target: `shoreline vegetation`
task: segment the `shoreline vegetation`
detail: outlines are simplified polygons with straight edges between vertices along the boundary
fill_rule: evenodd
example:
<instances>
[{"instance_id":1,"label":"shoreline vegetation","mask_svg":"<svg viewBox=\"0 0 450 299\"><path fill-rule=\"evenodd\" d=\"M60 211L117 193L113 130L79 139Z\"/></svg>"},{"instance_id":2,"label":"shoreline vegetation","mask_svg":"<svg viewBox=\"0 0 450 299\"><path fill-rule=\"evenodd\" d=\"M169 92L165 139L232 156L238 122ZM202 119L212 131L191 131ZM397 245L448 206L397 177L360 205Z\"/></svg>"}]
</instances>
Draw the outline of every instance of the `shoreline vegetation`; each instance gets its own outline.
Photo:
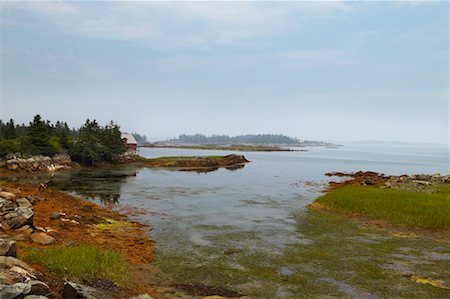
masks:
<instances>
[{"instance_id":1,"label":"shoreline vegetation","mask_svg":"<svg viewBox=\"0 0 450 299\"><path fill-rule=\"evenodd\" d=\"M176 145L172 144L151 144L149 145L145 145L139 146L145 148L167 148L188 149L211 150L237 151L258 152L282 152L303 151L307 151L304 149L299 149L285 148L280 146L270 145L248 145L244 144L240 145L220 145L204 144L198 145L190 144L192 145L184 144L180 144Z\"/></svg>"},{"instance_id":2,"label":"shoreline vegetation","mask_svg":"<svg viewBox=\"0 0 450 299\"><path fill-rule=\"evenodd\" d=\"M313 209L340 213L352 217L361 217L370 221L380 221L392 226L401 227L416 230L425 230L442 232L449 235L450 227L450 176L432 175L417 175L387 176L373 172L359 172L355 173L327 173L328 176L350 177L350 179L339 182L330 182L326 194L316 199L309 207Z\"/></svg>"}]
</instances>

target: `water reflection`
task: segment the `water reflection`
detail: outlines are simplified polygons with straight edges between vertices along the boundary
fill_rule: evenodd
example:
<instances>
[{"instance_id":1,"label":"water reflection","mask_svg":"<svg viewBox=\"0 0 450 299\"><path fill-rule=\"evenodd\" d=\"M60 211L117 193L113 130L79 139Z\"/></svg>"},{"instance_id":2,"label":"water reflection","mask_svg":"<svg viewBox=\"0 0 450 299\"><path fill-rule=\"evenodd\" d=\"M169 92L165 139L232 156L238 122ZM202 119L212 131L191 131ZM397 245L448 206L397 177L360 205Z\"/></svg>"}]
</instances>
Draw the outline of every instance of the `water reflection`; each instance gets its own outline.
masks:
<instances>
[{"instance_id":1,"label":"water reflection","mask_svg":"<svg viewBox=\"0 0 450 299\"><path fill-rule=\"evenodd\" d=\"M86 197L99 200L104 204L109 204L111 203L118 204L121 194L121 190L124 184L128 183L132 179L137 176L137 169L133 167L110 167L112 168L90 169L85 169L75 172L71 172L69 176L54 176L48 183L49 186L62 190L75 192Z\"/></svg>"}]
</instances>

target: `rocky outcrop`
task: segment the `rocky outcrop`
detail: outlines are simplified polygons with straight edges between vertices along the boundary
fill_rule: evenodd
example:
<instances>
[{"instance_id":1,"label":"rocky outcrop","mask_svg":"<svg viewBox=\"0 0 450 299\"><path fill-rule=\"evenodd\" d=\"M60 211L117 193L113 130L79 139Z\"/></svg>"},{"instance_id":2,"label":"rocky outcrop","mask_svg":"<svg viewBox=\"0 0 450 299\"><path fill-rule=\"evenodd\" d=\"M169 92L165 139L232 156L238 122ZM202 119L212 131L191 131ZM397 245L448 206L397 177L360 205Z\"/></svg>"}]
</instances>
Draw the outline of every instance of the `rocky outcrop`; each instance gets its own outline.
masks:
<instances>
[{"instance_id":1,"label":"rocky outcrop","mask_svg":"<svg viewBox=\"0 0 450 299\"><path fill-rule=\"evenodd\" d=\"M426 174L415 174L412 175L391 176L385 184L386 187L397 190L412 192L424 192L431 193L435 192L437 187L446 184L450 184L450 175L443 176L439 174L428 175Z\"/></svg>"},{"instance_id":2,"label":"rocky outcrop","mask_svg":"<svg viewBox=\"0 0 450 299\"><path fill-rule=\"evenodd\" d=\"M226 156L220 157L221 156L213 157L208 156L192 157L164 157L153 159L148 159L143 162L144 166L151 167L157 167L178 168L182 170L197 169L216 169L220 167L229 167L241 165L250 162L242 155L231 154Z\"/></svg>"},{"instance_id":3,"label":"rocky outcrop","mask_svg":"<svg viewBox=\"0 0 450 299\"><path fill-rule=\"evenodd\" d=\"M365 172L359 171L360 172L352 173L336 172L326 173L327 176L348 177L348 180L337 182L329 182L327 190L328 191L348 185L371 185L398 190L410 192L423 192L432 193L437 191L439 187L446 184L450 184L450 175L445 175L435 174L431 175L425 174L420 174L393 176L388 176L378 173L369 171Z\"/></svg>"},{"instance_id":4,"label":"rocky outcrop","mask_svg":"<svg viewBox=\"0 0 450 299\"><path fill-rule=\"evenodd\" d=\"M55 171L68 168L71 168L72 162L69 155L65 154L58 154L52 157L44 156L40 155L28 157L23 157L19 154L15 154L13 155L8 155L6 160L0 161L0 167L5 167L10 170L15 171Z\"/></svg>"}]
</instances>

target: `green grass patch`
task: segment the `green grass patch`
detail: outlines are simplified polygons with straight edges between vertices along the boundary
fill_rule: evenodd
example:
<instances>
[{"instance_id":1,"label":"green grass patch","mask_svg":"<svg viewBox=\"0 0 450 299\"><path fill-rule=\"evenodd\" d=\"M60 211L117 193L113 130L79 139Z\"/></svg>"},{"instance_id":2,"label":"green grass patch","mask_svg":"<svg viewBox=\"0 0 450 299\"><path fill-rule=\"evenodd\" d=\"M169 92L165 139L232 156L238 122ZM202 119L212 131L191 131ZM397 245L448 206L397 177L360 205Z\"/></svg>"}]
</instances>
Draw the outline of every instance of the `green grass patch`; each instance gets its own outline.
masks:
<instances>
[{"instance_id":1,"label":"green grass patch","mask_svg":"<svg viewBox=\"0 0 450 299\"><path fill-rule=\"evenodd\" d=\"M418 192L408 192L364 186L347 186L335 190L317 199L316 203L323 205L334 210L357 213L379 220L384 220L397 225L404 225L419 228L442 229L450 229L450 188L443 189L436 193L429 194Z\"/></svg>"},{"instance_id":2,"label":"green grass patch","mask_svg":"<svg viewBox=\"0 0 450 299\"><path fill-rule=\"evenodd\" d=\"M128 280L128 268L125 261L119 253L110 250L104 249L91 245L82 245L80 246L54 246L44 251L28 253L26 260L43 266L49 270L58 274L67 279L74 280L85 278L89 279L98 278L108 280L120 285L125 284Z\"/></svg>"},{"instance_id":3,"label":"green grass patch","mask_svg":"<svg viewBox=\"0 0 450 299\"><path fill-rule=\"evenodd\" d=\"M110 230L119 228L126 227L130 226L130 223L125 221L121 221L107 218L101 223L96 224L95 223L94 228L101 229L110 229Z\"/></svg>"}]
</instances>

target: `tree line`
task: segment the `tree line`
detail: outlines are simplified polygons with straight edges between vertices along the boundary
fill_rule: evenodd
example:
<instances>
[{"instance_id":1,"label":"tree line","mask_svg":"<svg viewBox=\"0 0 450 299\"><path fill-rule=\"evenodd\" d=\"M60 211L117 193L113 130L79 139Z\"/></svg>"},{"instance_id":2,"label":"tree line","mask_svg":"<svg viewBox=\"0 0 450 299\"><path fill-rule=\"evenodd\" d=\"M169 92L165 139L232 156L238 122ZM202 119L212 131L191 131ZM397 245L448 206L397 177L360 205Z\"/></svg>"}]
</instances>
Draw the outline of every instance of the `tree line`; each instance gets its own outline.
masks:
<instances>
[{"instance_id":1,"label":"tree line","mask_svg":"<svg viewBox=\"0 0 450 299\"><path fill-rule=\"evenodd\" d=\"M300 140L296 138L290 137L280 134L252 134L235 136L221 135L214 135L208 136L201 134L197 134L193 135L181 134L177 139L173 139L169 141L188 143L201 144L296 144L300 143Z\"/></svg>"},{"instance_id":2,"label":"tree line","mask_svg":"<svg viewBox=\"0 0 450 299\"><path fill-rule=\"evenodd\" d=\"M66 122L57 121L54 125L48 120L43 120L40 115L36 115L28 125L23 124L19 125L15 124L12 119L5 123L0 120L0 158L4 158L11 153L20 153L23 155L40 155L51 156L60 153L65 153L70 155L72 160L85 164L94 165L98 162L105 161L112 161L115 156L123 154L126 150L121 138L121 133L119 125L112 121L108 124L104 126L99 125L96 120L86 120L85 124L78 129L70 129Z\"/></svg>"}]
</instances>

